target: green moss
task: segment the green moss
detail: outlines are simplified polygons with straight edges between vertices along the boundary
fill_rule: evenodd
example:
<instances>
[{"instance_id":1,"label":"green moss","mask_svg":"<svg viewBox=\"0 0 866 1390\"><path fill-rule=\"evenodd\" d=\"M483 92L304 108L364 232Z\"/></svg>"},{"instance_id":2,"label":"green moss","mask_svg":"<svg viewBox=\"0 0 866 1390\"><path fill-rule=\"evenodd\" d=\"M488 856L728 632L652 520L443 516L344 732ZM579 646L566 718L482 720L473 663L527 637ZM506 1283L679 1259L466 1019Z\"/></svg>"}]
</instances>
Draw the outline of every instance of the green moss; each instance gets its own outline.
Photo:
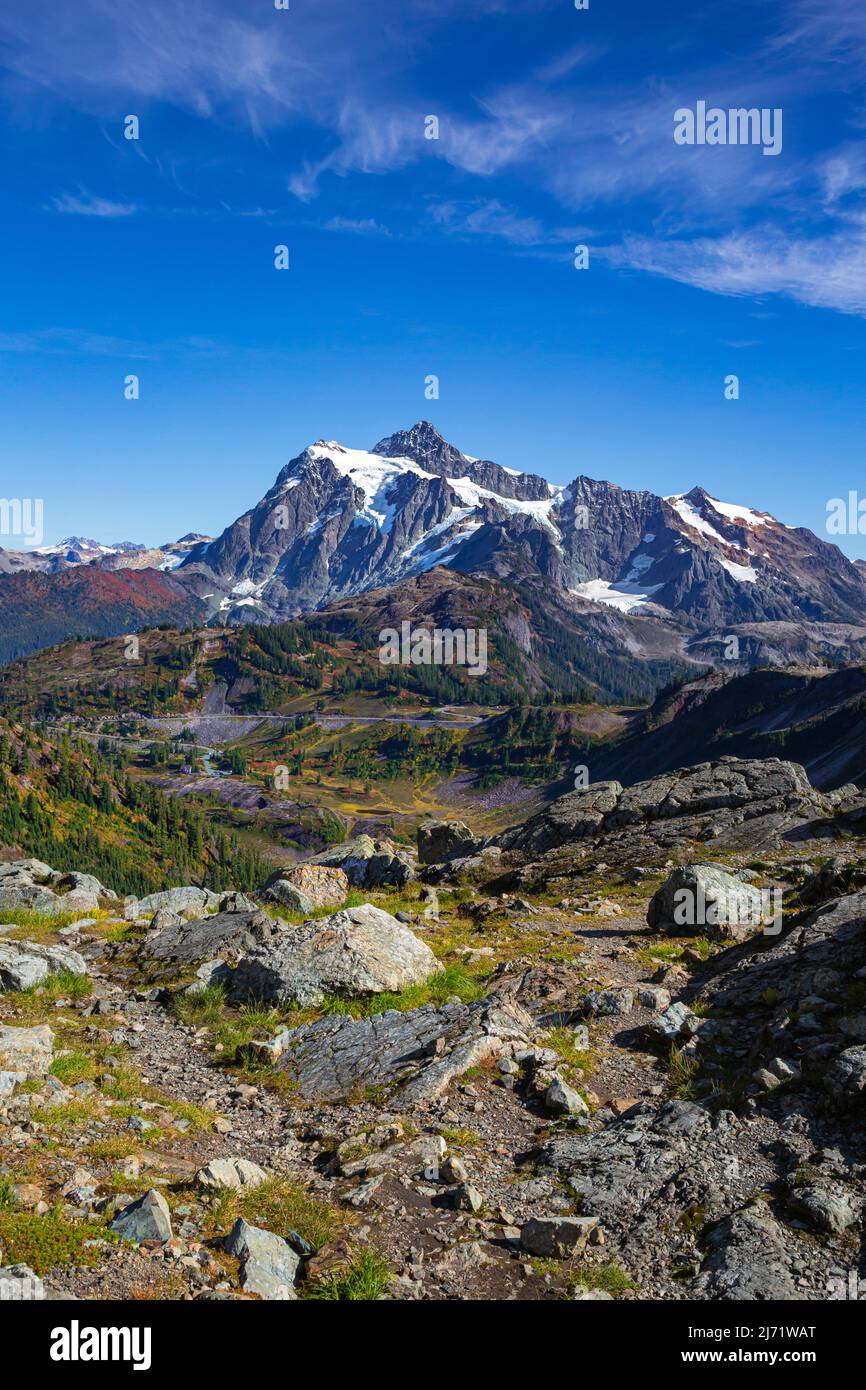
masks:
<instances>
[{"instance_id":1,"label":"green moss","mask_svg":"<svg viewBox=\"0 0 866 1390\"><path fill-rule=\"evenodd\" d=\"M365 1018L390 1010L406 1011L431 1003L440 1005L450 998L457 997L464 1003L469 1003L483 996L484 990L478 978L471 975L462 966L450 966L435 975L425 983L409 987L398 993L384 993L366 998L349 1000L338 996L329 996L318 1009L319 1014L348 1014L356 1018Z\"/></svg>"},{"instance_id":2,"label":"green moss","mask_svg":"<svg viewBox=\"0 0 866 1390\"><path fill-rule=\"evenodd\" d=\"M615 1296L634 1287L632 1279L615 1261L602 1265L580 1265L569 1276L569 1286L572 1291L577 1285L582 1285L592 1290L599 1290Z\"/></svg>"},{"instance_id":3,"label":"green moss","mask_svg":"<svg viewBox=\"0 0 866 1390\"><path fill-rule=\"evenodd\" d=\"M86 1266L96 1264L102 1252L97 1248L86 1248L86 1242L97 1238L111 1239L105 1226L93 1221L72 1222L64 1218L57 1208L43 1215L0 1210L0 1244L4 1251L4 1259L9 1264L24 1263L41 1276L57 1266Z\"/></svg>"}]
</instances>

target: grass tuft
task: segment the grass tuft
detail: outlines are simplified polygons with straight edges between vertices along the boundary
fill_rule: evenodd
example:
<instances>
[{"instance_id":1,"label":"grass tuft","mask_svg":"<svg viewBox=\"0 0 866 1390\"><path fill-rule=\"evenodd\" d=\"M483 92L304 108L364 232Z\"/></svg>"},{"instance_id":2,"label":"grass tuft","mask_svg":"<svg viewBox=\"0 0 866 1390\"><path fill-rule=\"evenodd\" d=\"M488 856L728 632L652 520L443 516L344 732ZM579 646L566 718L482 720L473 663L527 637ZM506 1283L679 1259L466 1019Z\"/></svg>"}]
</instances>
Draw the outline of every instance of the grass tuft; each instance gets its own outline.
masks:
<instances>
[{"instance_id":1,"label":"grass tuft","mask_svg":"<svg viewBox=\"0 0 866 1390\"><path fill-rule=\"evenodd\" d=\"M391 1275L388 1265L379 1252L373 1249L365 1249L354 1258L346 1269L335 1273L305 1289L304 1297L312 1300L355 1301L377 1301L387 1290Z\"/></svg>"}]
</instances>

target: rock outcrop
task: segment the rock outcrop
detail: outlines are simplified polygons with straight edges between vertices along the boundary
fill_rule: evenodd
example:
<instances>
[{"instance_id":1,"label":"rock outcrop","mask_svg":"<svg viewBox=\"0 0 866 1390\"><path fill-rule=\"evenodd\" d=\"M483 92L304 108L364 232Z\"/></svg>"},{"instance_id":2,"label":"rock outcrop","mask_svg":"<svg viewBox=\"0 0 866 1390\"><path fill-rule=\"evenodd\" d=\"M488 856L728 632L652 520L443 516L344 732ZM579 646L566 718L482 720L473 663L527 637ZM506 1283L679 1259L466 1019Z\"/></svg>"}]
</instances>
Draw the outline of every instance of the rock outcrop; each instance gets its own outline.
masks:
<instances>
[{"instance_id":1,"label":"rock outcrop","mask_svg":"<svg viewBox=\"0 0 866 1390\"><path fill-rule=\"evenodd\" d=\"M278 936L286 930L286 924L260 910L250 912L224 913L171 925L148 935L141 947L141 954L144 959L186 966L219 958L237 956Z\"/></svg>"},{"instance_id":2,"label":"rock outcrop","mask_svg":"<svg viewBox=\"0 0 866 1390\"><path fill-rule=\"evenodd\" d=\"M351 885L367 889L383 886L401 886L414 877L414 867L408 855L400 850L389 840L375 840L370 836L362 834L337 846L332 847L310 858L306 863L342 869Z\"/></svg>"},{"instance_id":3,"label":"rock outcrop","mask_svg":"<svg viewBox=\"0 0 866 1390\"><path fill-rule=\"evenodd\" d=\"M54 1034L48 1025L29 1027L0 1025L0 1069L15 1073L22 1073L25 1077L46 1075L51 1065L54 1054Z\"/></svg>"},{"instance_id":4,"label":"rock outcrop","mask_svg":"<svg viewBox=\"0 0 866 1390\"><path fill-rule=\"evenodd\" d=\"M687 864L675 870L653 896L647 910L647 924L654 929L672 934L706 936L712 939L741 939L753 934L764 926L772 925L768 911L768 904L760 890L727 871L720 865L708 862Z\"/></svg>"},{"instance_id":5,"label":"rock outcrop","mask_svg":"<svg viewBox=\"0 0 866 1390\"><path fill-rule=\"evenodd\" d=\"M421 824L417 831L418 858L422 864L438 863L475 854L484 844L462 821L440 820L432 820Z\"/></svg>"},{"instance_id":6,"label":"rock outcrop","mask_svg":"<svg viewBox=\"0 0 866 1390\"><path fill-rule=\"evenodd\" d=\"M288 1073L305 1099L334 1102L366 1090L400 1086L395 1100L402 1106L411 1107L428 1103L443 1093L453 1079L492 1057L500 1057L528 1047L536 1029L530 1015L513 1000L492 997L470 1005L455 1003L436 1008L430 1005L400 1013L392 1010L359 1021L345 1015L331 1015L282 1034L276 1040L277 1068Z\"/></svg>"},{"instance_id":7,"label":"rock outcrop","mask_svg":"<svg viewBox=\"0 0 866 1390\"><path fill-rule=\"evenodd\" d=\"M50 916L66 913L94 911L100 907L100 898L116 900L116 896L91 874L56 870L34 857L0 864L0 910L22 908Z\"/></svg>"}]
</instances>

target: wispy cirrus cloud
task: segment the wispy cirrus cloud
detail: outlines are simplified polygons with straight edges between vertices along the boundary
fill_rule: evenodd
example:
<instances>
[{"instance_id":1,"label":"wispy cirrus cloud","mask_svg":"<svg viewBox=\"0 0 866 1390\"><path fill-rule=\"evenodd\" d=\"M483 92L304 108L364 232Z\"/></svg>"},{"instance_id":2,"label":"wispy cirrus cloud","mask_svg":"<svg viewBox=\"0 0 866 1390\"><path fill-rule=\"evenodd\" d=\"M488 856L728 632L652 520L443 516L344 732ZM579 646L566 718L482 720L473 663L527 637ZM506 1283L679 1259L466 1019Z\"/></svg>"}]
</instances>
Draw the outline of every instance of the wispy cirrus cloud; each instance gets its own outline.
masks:
<instances>
[{"instance_id":1,"label":"wispy cirrus cloud","mask_svg":"<svg viewBox=\"0 0 866 1390\"><path fill-rule=\"evenodd\" d=\"M393 235L388 227L373 218L349 218L342 216L335 216L325 221L324 226L326 230L350 233L363 236L380 236L389 237Z\"/></svg>"},{"instance_id":2,"label":"wispy cirrus cloud","mask_svg":"<svg viewBox=\"0 0 866 1390\"><path fill-rule=\"evenodd\" d=\"M581 228L549 227L538 217L527 215L497 199L477 199L468 201L433 202L429 208L430 217L434 224L446 229L453 235L469 237L484 237L505 242L514 247L529 248L551 246L563 247L564 243L584 234Z\"/></svg>"},{"instance_id":3,"label":"wispy cirrus cloud","mask_svg":"<svg viewBox=\"0 0 866 1390\"><path fill-rule=\"evenodd\" d=\"M58 326L26 331L0 333L0 353L66 355L85 355L99 357L116 357L125 359L155 360L165 354L186 353L208 355L222 353L225 349L210 339L193 336L167 341L147 342L86 329L62 327Z\"/></svg>"},{"instance_id":4,"label":"wispy cirrus cloud","mask_svg":"<svg viewBox=\"0 0 866 1390\"><path fill-rule=\"evenodd\" d=\"M659 275L715 293L733 296L779 294L811 306L866 316L866 222L836 233L807 240L768 226L718 237L660 241L638 236L627 236L620 245L606 248L603 253L611 264Z\"/></svg>"},{"instance_id":5,"label":"wispy cirrus cloud","mask_svg":"<svg viewBox=\"0 0 866 1390\"><path fill-rule=\"evenodd\" d=\"M67 214L111 218L126 217L135 213L138 209L135 203L123 203L97 196L81 191L78 195L64 194L51 199L51 204L55 211Z\"/></svg>"},{"instance_id":6,"label":"wispy cirrus cloud","mask_svg":"<svg viewBox=\"0 0 866 1390\"><path fill-rule=\"evenodd\" d=\"M857 202L866 186L866 95L862 73L866 47L866 10L860 0L772 0L755 11L755 30L744 37L728 24L729 44L695 42L701 24L714 18L697 13L680 34L673 28L636 72L617 68L587 27L544 58L527 53L526 66L477 63L466 80L448 86L432 59L463 24L494 39L500 25L543 22L556 11L556 0L481 0L470 15L456 0L415 0L381 7L381 23L369 25L369 13L345 0L282 12L234 0L152 0L146 10L93 0L58 8L50 26L28 0L6 0L0 23L9 90L20 101L52 97L99 116L155 102L279 146L283 185L303 204L332 196L336 179L406 173L431 161L441 189L418 208L415 231L465 238L487 236L521 251L555 245L570 217L621 228L620 242L607 248L609 263L687 282L721 294L782 294L803 303L863 314L861 236ZM672 138L673 111L701 97L719 106L783 105L787 132L783 159L765 160L752 148L677 147ZM322 217L319 226L360 235L387 235L388 196L405 227L405 194L386 190L379 181L374 209ZM847 104L850 139L820 142L805 118L791 135L790 114L831 94ZM81 193L53 199L57 212L100 217L129 217L136 205ZM154 156L154 166L193 200L168 152ZM424 116L433 111L440 120L439 140L424 140ZM255 192L263 208L273 206L273 187ZM302 133L289 144L285 131Z\"/></svg>"}]
</instances>

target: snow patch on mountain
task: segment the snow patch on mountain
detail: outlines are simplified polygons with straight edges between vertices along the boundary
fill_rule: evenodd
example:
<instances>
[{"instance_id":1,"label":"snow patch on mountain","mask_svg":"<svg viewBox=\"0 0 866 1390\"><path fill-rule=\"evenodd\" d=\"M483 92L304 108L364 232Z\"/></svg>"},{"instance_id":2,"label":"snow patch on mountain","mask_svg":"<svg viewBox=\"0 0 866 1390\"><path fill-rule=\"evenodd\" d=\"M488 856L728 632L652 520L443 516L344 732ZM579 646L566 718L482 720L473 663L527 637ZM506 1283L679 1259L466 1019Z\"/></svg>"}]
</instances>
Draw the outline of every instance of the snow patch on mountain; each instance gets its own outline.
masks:
<instances>
[{"instance_id":1,"label":"snow patch on mountain","mask_svg":"<svg viewBox=\"0 0 866 1390\"><path fill-rule=\"evenodd\" d=\"M733 544L717 531L683 495L672 495L665 498L685 523L720 545L727 546Z\"/></svg>"},{"instance_id":2,"label":"snow patch on mountain","mask_svg":"<svg viewBox=\"0 0 866 1390\"><path fill-rule=\"evenodd\" d=\"M723 556L717 556L718 561L727 572L734 578L743 583L755 583L757 578L756 572L749 565L739 564L731 561Z\"/></svg>"},{"instance_id":3,"label":"snow patch on mountain","mask_svg":"<svg viewBox=\"0 0 866 1390\"><path fill-rule=\"evenodd\" d=\"M643 606L652 601L652 597L663 585L641 585L627 580L614 582L596 579L581 584L568 591L582 598L614 607L621 612L627 613Z\"/></svg>"},{"instance_id":4,"label":"snow patch on mountain","mask_svg":"<svg viewBox=\"0 0 866 1390\"><path fill-rule=\"evenodd\" d=\"M709 498L710 503L716 511L730 520L739 521L744 521L751 526L764 526L771 518L766 514L761 514L749 508L719 501L713 498Z\"/></svg>"}]
</instances>

